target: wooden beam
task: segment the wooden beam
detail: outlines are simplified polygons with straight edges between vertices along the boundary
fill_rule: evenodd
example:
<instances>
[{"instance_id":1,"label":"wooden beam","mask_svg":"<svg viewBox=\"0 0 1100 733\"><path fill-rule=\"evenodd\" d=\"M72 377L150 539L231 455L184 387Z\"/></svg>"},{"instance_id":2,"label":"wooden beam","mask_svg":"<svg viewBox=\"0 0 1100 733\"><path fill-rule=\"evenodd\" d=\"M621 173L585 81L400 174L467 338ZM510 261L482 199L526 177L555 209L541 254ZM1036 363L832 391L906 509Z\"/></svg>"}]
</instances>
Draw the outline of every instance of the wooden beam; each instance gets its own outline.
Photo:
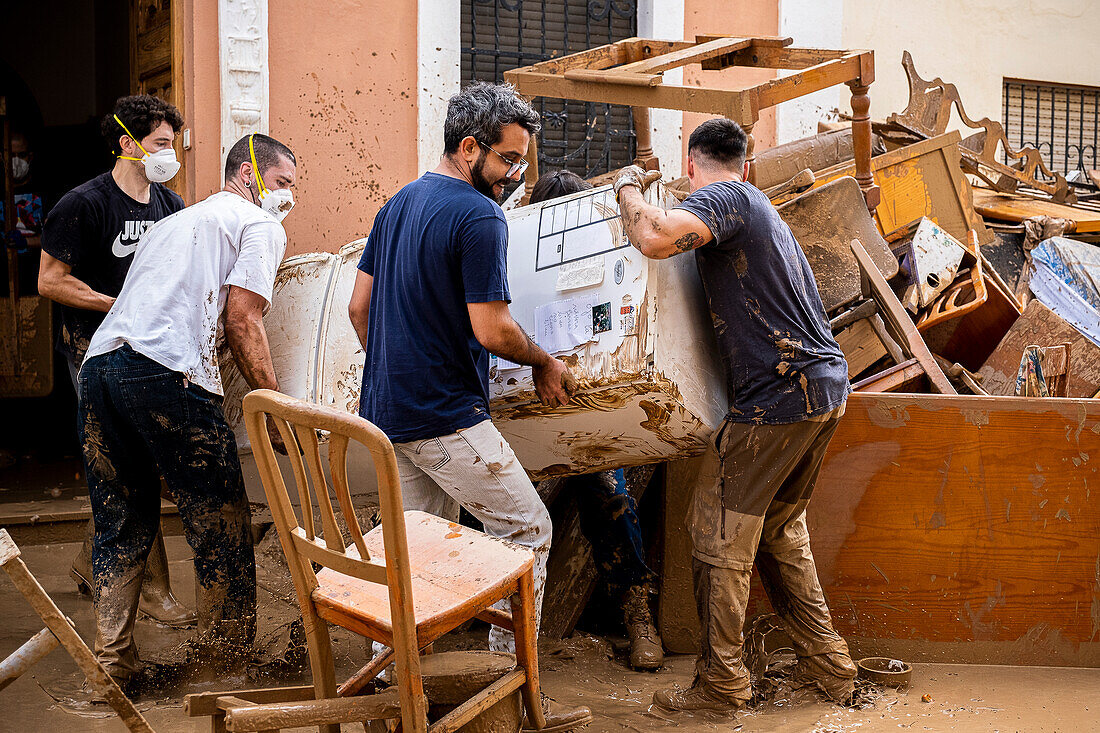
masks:
<instances>
[{"instance_id":1,"label":"wooden beam","mask_svg":"<svg viewBox=\"0 0 1100 733\"><path fill-rule=\"evenodd\" d=\"M662 77L658 74L646 74L623 72L612 70L571 69L564 72L562 76L567 80L581 82L588 82L602 84L620 84L630 86L649 87L658 85L662 83Z\"/></svg>"},{"instance_id":2,"label":"wooden beam","mask_svg":"<svg viewBox=\"0 0 1100 733\"><path fill-rule=\"evenodd\" d=\"M218 710L216 702L219 697L233 696L257 704L280 702L289 702L305 700L311 700L315 698L315 689L313 685L305 685L276 688L262 688L233 691L210 692L187 694L184 699L184 713L189 717L203 717L215 714Z\"/></svg>"},{"instance_id":3,"label":"wooden beam","mask_svg":"<svg viewBox=\"0 0 1100 733\"><path fill-rule=\"evenodd\" d=\"M628 72L642 74L654 74L690 64L704 61L724 53L728 53L747 48L753 45L755 39L749 38L726 37L694 45L680 50L658 55L625 65L611 70L612 73Z\"/></svg>"},{"instance_id":4,"label":"wooden beam","mask_svg":"<svg viewBox=\"0 0 1100 733\"><path fill-rule=\"evenodd\" d=\"M348 723L369 720L398 718L401 712L398 688L391 688L383 692L366 696L260 704L256 704L240 699L239 695L219 698L218 706L225 710L225 723L227 730L237 732L246 731L250 732L338 723ZM247 706L233 706L232 701L236 699L240 702L246 702ZM223 707L222 701L229 704Z\"/></svg>"},{"instance_id":5,"label":"wooden beam","mask_svg":"<svg viewBox=\"0 0 1100 733\"><path fill-rule=\"evenodd\" d=\"M519 689L526 681L526 673L524 669L516 669L500 678L428 727L428 733L454 733L497 703Z\"/></svg>"},{"instance_id":6,"label":"wooden beam","mask_svg":"<svg viewBox=\"0 0 1100 733\"><path fill-rule=\"evenodd\" d=\"M942 371L902 305L859 241L852 239L851 248L873 295L878 303L881 313L926 373L933 389L940 394L957 395L956 391Z\"/></svg>"},{"instance_id":7,"label":"wooden beam","mask_svg":"<svg viewBox=\"0 0 1100 733\"><path fill-rule=\"evenodd\" d=\"M859 76L859 56L848 56L840 59L830 60L802 70L800 73L772 80L755 87L754 91L757 97L759 108L765 108L833 86L844 83Z\"/></svg>"},{"instance_id":8,"label":"wooden beam","mask_svg":"<svg viewBox=\"0 0 1100 733\"><path fill-rule=\"evenodd\" d=\"M879 373L871 376L852 385L853 390L863 392L890 392L899 391L901 387L924 375L925 371L915 358L903 362Z\"/></svg>"}]
</instances>

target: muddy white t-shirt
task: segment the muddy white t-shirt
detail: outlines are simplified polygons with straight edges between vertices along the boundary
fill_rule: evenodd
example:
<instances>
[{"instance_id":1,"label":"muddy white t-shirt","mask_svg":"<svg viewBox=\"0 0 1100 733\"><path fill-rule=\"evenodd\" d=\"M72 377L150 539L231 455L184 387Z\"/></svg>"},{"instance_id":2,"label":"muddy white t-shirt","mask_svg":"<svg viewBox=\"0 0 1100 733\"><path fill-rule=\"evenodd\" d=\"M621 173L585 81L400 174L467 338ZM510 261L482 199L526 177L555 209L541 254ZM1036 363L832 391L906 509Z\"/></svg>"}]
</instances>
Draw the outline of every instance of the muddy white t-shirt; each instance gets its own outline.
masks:
<instances>
[{"instance_id":1,"label":"muddy white t-shirt","mask_svg":"<svg viewBox=\"0 0 1100 733\"><path fill-rule=\"evenodd\" d=\"M128 344L136 351L183 376L212 394L223 395L216 346L221 331L221 319L230 286L238 286L262 296L270 304L274 280L286 246L286 234L281 224L254 204L233 193L220 192L151 226L142 237L120 294L90 342L85 360Z\"/></svg>"}]
</instances>

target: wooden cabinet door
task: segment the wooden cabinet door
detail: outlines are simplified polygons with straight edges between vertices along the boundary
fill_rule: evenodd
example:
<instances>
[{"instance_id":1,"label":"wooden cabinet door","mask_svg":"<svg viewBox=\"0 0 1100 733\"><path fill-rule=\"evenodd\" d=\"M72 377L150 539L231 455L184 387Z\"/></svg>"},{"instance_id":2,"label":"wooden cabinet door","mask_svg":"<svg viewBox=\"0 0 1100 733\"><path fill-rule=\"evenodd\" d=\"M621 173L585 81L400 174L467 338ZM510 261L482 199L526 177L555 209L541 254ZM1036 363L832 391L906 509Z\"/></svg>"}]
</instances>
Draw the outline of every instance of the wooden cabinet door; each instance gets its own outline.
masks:
<instances>
[{"instance_id":1,"label":"wooden cabinet door","mask_svg":"<svg viewBox=\"0 0 1100 733\"><path fill-rule=\"evenodd\" d=\"M178 42L178 15L173 9L171 0L130 0L131 93L156 95L175 105L184 114L182 86L180 75L182 71L179 56L182 50L174 47ZM181 133L174 142L177 158L181 163L181 170L165 185L188 200L185 194L187 174Z\"/></svg>"}]
</instances>

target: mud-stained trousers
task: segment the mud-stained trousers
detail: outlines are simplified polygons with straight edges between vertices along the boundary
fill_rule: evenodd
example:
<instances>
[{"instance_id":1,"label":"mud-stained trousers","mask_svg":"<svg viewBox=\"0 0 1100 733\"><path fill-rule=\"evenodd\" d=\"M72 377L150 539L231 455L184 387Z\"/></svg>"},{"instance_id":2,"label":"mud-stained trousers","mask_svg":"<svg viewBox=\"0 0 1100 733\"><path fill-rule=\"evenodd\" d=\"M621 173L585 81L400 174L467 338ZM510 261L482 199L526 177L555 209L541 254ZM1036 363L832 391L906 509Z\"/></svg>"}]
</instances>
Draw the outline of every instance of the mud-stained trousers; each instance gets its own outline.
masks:
<instances>
[{"instance_id":1,"label":"mud-stained trousers","mask_svg":"<svg viewBox=\"0 0 1100 733\"><path fill-rule=\"evenodd\" d=\"M788 425L756 425L726 422L716 432L700 473L691 510L694 589L703 632L701 655L697 663L696 683L723 697L743 701L752 697L749 673L742 661L743 632L752 566L755 562L772 605L791 637L798 660L794 678L801 683L821 682L830 694L849 687L857 672L844 640L835 632L811 554L805 514L826 450L843 414L844 406L824 415Z\"/></svg>"},{"instance_id":2,"label":"mud-stained trousers","mask_svg":"<svg viewBox=\"0 0 1100 733\"><path fill-rule=\"evenodd\" d=\"M534 590L537 622L541 623L542 604L552 529L550 516L535 488L507 442L489 419L475 425L441 437L394 444L405 510L421 510L457 522L461 505L483 524L485 533L530 548L534 554ZM489 635L490 650L515 653L513 633L493 625ZM495 606L502 610L511 610L506 599Z\"/></svg>"},{"instance_id":3,"label":"mud-stained trousers","mask_svg":"<svg viewBox=\"0 0 1100 733\"><path fill-rule=\"evenodd\" d=\"M94 600L97 619L96 654L111 675L122 682L130 678L139 667L133 633L146 560L160 524L160 476L164 478L175 498L188 542L194 553L199 638L230 653L250 649L255 633L256 589L250 513L233 433L225 420L220 398L187 382L182 374L170 370L125 346L86 361L80 373L79 426L96 534L93 554Z\"/></svg>"}]
</instances>

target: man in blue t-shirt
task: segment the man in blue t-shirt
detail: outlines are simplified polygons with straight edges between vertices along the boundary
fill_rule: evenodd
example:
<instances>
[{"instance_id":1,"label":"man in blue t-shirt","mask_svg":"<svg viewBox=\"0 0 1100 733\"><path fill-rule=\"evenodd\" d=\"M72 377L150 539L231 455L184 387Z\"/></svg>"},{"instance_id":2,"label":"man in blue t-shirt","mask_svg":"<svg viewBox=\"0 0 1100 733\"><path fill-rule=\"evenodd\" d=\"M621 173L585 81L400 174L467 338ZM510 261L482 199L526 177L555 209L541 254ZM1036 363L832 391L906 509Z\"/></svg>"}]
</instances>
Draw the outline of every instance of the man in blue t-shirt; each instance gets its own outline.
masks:
<instances>
[{"instance_id":1,"label":"man in blue t-shirt","mask_svg":"<svg viewBox=\"0 0 1100 733\"><path fill-rule=\"evenodd\" d=\"M488 388L489 353L532 367L535 389L545 405L566 405L567 366L538 347L510 315L506 258L509 232L499 202L506 185L523 175L530 137L540 129L538 114L507 85L475 83L450 99L444 129L444 154L437 168L401 189L377 214L360 262L348 312L366 354L359 413L384 431L394 444L405 509L423 510L457 522L460 504L482 522L487 533L530 548L535 554L534 584L536 609L540 617L552 527L548 511L510 447L490 420ZM587 708L566 710L555 706L547 711L547 730L568 730L592 720ZM489 646L495 650L514 651L512 632L493 626Z\"/></svg>"},{"instance_id":2,"label":"man in blue t-shirt","mask_svg":"<svg viewBox=\"0 0 1100 733\"><path fill-rule=\"evenodd\" d=\"M774 609L789 633L799 660L791 679L797 686L815 684L838 703L851 699L856 671L844 640L834 631L810 550L805 513L826 450L842 416L849 389L846 360L832 335L813 274L791 231L762 192L747 182L747 136L734 121L714 118L701 124L688 139L688 166L691 194L670 212L644 203L642 192L653 177L633 166L624 169L615 185L626 232L632 244L648 257L661 259L693 250L712 316L727 380L730 408L708 454L708 466L694 493L691 517L695 593L703 628L702 650L690 689L657 691L654 703L672 710L737 710L752 698L750 676L741 659L742 633L754 560Z\"/></svg>"}]
</instances>

